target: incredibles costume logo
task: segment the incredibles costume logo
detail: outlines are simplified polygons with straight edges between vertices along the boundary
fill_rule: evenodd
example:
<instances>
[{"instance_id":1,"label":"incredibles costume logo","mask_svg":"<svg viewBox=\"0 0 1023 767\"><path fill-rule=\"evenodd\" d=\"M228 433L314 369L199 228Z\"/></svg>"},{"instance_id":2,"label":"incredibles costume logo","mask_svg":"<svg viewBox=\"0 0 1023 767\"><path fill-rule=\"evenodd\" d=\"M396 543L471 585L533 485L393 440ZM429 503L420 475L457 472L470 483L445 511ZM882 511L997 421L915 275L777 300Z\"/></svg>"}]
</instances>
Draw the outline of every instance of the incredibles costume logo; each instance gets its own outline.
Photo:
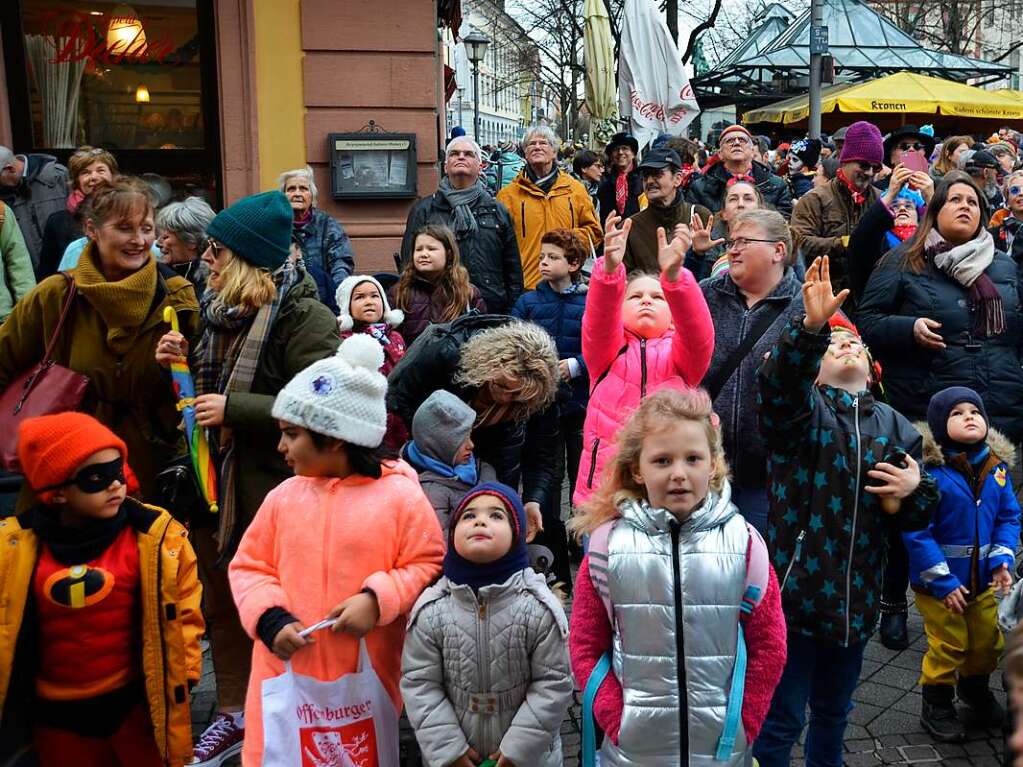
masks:
<instances>
[{"instance_id":1,"label":"incredibles costume logo","mask_svg":"<svg viewBox=\"0 0 1023 767\"><path fill-rule=\"evenodd\" d=\"M53 603L60 606L75 609L91 606L103 600L113 589L115 579L112 573L102 568L90 567L82 564L54 572L45 582L43 590L47 598Z\"/></svg>"}]
</instances>

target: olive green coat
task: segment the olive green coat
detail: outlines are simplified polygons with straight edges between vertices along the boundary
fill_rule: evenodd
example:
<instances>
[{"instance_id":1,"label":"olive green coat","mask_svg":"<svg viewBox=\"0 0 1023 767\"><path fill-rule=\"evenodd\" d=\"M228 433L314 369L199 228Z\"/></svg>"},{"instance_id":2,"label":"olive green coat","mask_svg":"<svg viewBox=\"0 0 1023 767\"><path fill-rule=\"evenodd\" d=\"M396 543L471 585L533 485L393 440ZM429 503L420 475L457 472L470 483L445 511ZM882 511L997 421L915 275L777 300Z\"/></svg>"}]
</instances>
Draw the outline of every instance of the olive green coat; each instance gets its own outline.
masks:
<instances>
[{"instance_id":1,"label":"olive green coat","mask_svg":"<svg viewBox=\"0 0 1023 767\"><path fill-rule=\"evenodd\" d=\"M250 392L229 394L226 405L224 425L232 429L236 461L237 517L240 527L234 534L235 540L252 519L268 492L293 474L277 450L280 434L277 421L271 415L272 404L278 392L299 372L312 363L335 354L340 342L337 320L328 308L320 302L315 282L307 273L303 280L292 288L283 300L277 317L269 333Z\"/></svg>"},{"instance_id":2,"label":"olive green coat","mask_svg":"<svg viewBox=\"0 0 1023 767\"><path fill-rule=\"evenodd\" d=\"M107 344L107 328L98 310L79 292L54 350L55 362L88 376L91 381L80 409L96 417L125 441L128 449L128 462L139 480L144 498L152 497L155 476L163 466L186 449L179 426L180 418L169 372L155 362L155 348L160 337L170 329L162 317L164 307L171 306L177 311L182 333L193 343L199 336L198 304L191 283L167 269L158 267L159 276L152 306L132 345L124 355L115 353ZM66 279L59 273L44 280L18 302L7 321L0 325L0 390L41 360L47 343L58 322L67 289Z\"/></svg>"}]
</instances>

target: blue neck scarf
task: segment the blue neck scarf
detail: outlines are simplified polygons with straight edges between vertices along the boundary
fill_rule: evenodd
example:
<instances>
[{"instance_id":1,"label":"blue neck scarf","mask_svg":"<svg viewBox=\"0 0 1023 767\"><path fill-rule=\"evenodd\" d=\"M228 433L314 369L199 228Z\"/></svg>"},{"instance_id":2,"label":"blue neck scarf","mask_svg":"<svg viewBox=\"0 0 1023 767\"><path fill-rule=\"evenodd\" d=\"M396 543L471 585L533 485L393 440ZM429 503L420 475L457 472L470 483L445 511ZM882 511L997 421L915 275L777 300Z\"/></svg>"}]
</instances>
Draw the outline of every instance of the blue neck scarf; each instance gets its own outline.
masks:
<instances>
[{"instance_id":1,"label":"blue neck scarf","mask_svg":"<svg viewBox=\"0 0 1023 767\"><path fill-rule=\"evenodd\" d=\"M424 454L419 448L414 441L409 441L405 447L405 453L410 462L417 471L431 471L443 477L455 477L470 487L476 485L478 478L477 468L475 459L472 455L463 463L456 466L450 466Z\"/></svg>"}]
</instances>

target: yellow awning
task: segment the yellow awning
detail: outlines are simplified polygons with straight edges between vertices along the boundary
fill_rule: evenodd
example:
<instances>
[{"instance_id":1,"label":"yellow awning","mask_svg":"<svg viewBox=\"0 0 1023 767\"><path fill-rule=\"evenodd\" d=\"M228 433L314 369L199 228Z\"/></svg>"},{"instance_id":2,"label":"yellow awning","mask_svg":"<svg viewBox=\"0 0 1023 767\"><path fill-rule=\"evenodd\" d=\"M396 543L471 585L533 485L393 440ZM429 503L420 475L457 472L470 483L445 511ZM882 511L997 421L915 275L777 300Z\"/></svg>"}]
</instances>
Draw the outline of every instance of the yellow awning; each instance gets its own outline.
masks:
<instances>
[{"instance_id":1,"label":"yellow awning","mask_svg":"<svg viewBox=\"0 0 1023 767\"><path fill-rule=\"evenodd\" d=\"M990 91L959 83L909 72L901 72L864 83L836 85L825 89L822 95L822 113L838 112L877 115L924 114L938 114L950 116L1007 120L1023 119L1023 94L1017 97L1007 95L1006 91ZM766 122L788 124L797 123L807 118L809 113L808 95L791 98L766 107L748 112L743 117L743 123L757 123Z\"/></svg>"}]
</instances>

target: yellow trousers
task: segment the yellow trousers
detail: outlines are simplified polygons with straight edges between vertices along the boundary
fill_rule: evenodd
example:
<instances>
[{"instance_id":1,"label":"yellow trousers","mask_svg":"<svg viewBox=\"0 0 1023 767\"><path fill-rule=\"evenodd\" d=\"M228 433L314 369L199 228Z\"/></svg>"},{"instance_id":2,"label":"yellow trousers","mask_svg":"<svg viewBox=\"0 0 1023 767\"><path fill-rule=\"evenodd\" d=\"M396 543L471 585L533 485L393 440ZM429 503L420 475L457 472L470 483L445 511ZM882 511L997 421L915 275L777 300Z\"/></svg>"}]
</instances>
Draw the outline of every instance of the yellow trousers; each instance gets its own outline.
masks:
<instances>
[{"instance_id":1,"label":"yellow trousers","mask_svg":"<svg viewBox=\"0 0 1023 767\"><path fill-rule=\"evenodd\" d=\"M996 668L1003 645L1003 638L997 624L997 604L992 590L988 589L977 598L968 603L966 611L961 615L952 612L945 607L942 600L914 591L917 608L923 617L929 647L923 659L920 685L954 685L958 676L990 675Z\"/></svg>"}]
</instances>

